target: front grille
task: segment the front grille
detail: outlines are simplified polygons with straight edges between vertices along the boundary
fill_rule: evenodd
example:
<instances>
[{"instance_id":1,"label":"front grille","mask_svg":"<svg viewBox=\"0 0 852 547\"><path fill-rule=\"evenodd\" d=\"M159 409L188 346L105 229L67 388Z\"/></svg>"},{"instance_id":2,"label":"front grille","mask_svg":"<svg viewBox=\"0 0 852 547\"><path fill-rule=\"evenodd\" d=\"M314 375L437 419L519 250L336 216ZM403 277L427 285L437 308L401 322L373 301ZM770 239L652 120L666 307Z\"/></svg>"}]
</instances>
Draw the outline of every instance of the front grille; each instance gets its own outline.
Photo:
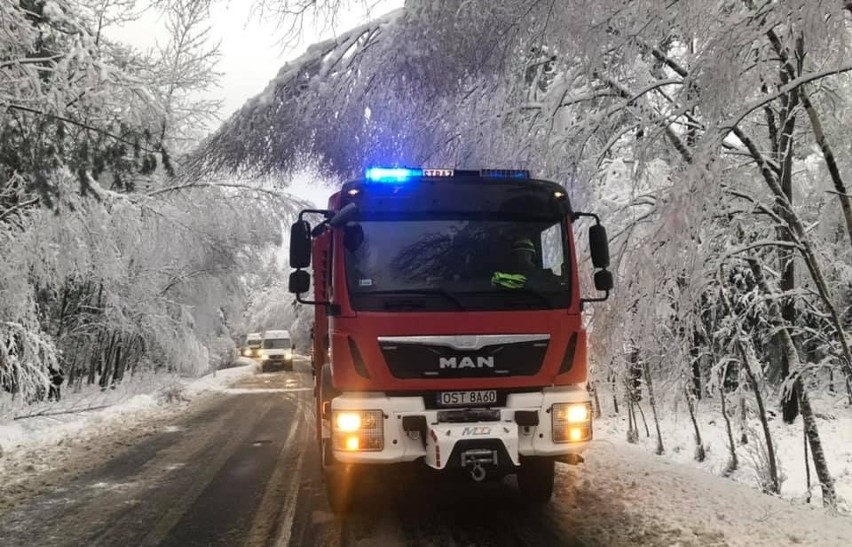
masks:
<instances>
[{"instance_id":1,"label":"front grille","mask_svg":"<svg viewBox=\"0 0 852 547\"><path fill-rule=\"evenodd\" d=\"M438 423L466 423L489 422L495 422L500 421L501 415L499 409L455 409L451 410L439 410L437 414Z\"/></svg>"},{"instance_id":2,"label":"front grille","mask_svg":"<svg viewBox=\"0 0 852 547\"><path fill-rule=\"evenodd\" d=\"M380 339L380 348L392 375L397 378L406 379L492 377L525 376L536 375L543 364L549 341L544 339L483 345L475 349L460 349L449 344L433 343L408 343L391 339Z\"/></svg>"}]
</instances>

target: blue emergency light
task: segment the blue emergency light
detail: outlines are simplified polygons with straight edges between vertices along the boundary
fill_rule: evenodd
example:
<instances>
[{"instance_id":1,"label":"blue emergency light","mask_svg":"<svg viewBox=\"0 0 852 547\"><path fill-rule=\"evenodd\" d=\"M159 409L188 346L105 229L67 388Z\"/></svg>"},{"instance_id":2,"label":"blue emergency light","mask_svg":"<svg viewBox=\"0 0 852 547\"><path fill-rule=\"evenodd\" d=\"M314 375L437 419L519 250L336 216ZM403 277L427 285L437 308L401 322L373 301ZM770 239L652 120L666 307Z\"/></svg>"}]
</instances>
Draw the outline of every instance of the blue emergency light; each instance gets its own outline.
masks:
<instances>
[{"instance_id":1,"label":"blue emergency light","mask_svg":"<svg viewBox=\"0 0 852 547\"><path fill-rule=\"evenodd\" d=\"M366 170L365 175L365 179L374 182L405 182L412 178L423 176L423 169L399 168L393 168L373 167Z\"/></svg>"},{"instance_id":2,"label":"blue emergency light","mask_svg":"<svg viewBox=\"0 0 852 547\"><path fill-rule=\"evenodd\" d=\"M411 179L424 177L431 178L473 177L529 179L530 173L526 170L504 169L483 169L478 171L466 170L458 170L442 168L438 169L432 168L371 167L366 170L365 177L366 181L381 183L405 183Z\"/></svg>"},{"instance_id":3,"label":"blue emergency light","mask_svg":"<svg viewBox=\"0 0 852 547\"><path fill-rule=\"evenodd\" d=\"M508 169L483 169L479 171L481 176L491 178L512 178L525 179L530 178L530 174L528 170Z\"/></svg>"}]
</instances>

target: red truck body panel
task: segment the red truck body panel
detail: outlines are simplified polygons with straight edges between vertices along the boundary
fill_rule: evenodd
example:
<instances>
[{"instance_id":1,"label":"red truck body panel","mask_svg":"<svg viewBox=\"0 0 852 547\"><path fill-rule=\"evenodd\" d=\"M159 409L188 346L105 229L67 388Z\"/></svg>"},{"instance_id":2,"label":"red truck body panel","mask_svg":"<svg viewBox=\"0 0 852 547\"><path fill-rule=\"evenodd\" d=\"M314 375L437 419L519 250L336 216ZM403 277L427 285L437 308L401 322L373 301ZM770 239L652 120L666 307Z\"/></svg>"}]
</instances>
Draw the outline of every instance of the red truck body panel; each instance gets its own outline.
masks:
<instances>
[{"instance_id":1,"label":"red truck body panel","mask_svg":"<svg viewBox=\"0 0 852 547\"><path fill-rule=\"evenodd\" d=\"M365 391L398 392L477 389L536 388L549 386L579 384L587 380L587 354L586 333L582 325L578 271L573 234L569 230L566 244L569 254L572 283L570 306L566 309L515 311L355 312L350 303L343 258L341 235L337 230L326 230L313 243L314 296L317 301L330 301L339 307L339 314L329 317L325 306L317 306L314 339L315 368L318 374L326 362L329 343L334 357L332 372L333 386L336 391ZM479 378L403 379L394 377L386 365L377 340L381 336L472 335L478 334L549 334L551 339L542 366L536 375ZM350 337L361 353L368 378L356 370L350 346ZM572 337L576 339L570 368L562 366ZM337 210L340 202L338 193L329 199L329 209ZM327 274L329 266L334 270L330 279ZM559 374L560 368L567 368L567 372Z\"/></svg>"}]
</instances>

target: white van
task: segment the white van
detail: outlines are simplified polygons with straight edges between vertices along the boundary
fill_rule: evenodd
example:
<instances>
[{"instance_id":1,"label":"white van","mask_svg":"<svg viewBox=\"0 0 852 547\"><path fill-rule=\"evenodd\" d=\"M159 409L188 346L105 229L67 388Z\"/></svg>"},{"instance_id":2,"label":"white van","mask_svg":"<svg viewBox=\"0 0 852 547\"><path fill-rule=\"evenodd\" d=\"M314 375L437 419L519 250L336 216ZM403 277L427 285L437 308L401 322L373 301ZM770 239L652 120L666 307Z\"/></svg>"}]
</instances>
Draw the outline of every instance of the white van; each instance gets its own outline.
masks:
<instances>
[{"instance_id":1,"label":"white van","mask_svg":"<svg viewBox=\"0 0 852 547\"><path fill-rule=\"evenodd\" d=\"M285 330L269 330L264 332L260 353L261 369L264 372L275 369L293 370L293 347L289 331Z\"/></svg>"},{"instance_id":2,"label":"white van","mask_svg":"<svg viewBox=\"0 0 852 547\"><path fill-rule=\"evenodd\" d=\"M241 353L243 357L255 358L259 356L259 351L261 347L263 338L263 334L259 332L251 333L246 335L245 343Z\"/></svg>"}]
</instances>

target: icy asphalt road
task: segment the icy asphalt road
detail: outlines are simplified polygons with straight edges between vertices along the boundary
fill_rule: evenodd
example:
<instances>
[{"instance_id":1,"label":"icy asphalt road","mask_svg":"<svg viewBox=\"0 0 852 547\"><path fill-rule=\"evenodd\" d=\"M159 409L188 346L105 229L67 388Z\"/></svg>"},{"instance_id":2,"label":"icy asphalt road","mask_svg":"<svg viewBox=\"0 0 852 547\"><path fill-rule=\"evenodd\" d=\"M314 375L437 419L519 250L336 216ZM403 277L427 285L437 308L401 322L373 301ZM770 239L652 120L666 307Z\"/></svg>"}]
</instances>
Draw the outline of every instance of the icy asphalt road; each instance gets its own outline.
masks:
<instances>
[{"instance_id":1,"label":"icy asphalt road","mask_svg":"<svg viewBox=\"0 0 852 547\"><path fill-rule=\"evenodd\" d=\"M297 362L296 371L251 376L223 394L212 396L190 414L129 446L122 454L107 460L77 478L56 483L51 489L0 514L0 546L164 545L177 546L260 545L454 546L551 545L841 545L852 529L846 519L825 524L821 513L808 511L800 537L792 536L773 523L802 517L801 509L764 503L767 497L753 493L761 524L744 510L725 512L725 494L750 502L752 491L711 476L696 488L710 499L700 500L687 486L693 480L689 470L654 468L655 461L630 463L618 458L578 469L560 465L555 502L540 508L524 506L511 479L479 485L439 481L406 471L369 482L358 512L344 519L333 515L326 504L313 439L312 379L305 362ZM669 498L682 489L687 501ZM827 534L820 538L813 535L817 529ZM713 495L717 483L722 495Z\"/></svg>"}]
</instances>

